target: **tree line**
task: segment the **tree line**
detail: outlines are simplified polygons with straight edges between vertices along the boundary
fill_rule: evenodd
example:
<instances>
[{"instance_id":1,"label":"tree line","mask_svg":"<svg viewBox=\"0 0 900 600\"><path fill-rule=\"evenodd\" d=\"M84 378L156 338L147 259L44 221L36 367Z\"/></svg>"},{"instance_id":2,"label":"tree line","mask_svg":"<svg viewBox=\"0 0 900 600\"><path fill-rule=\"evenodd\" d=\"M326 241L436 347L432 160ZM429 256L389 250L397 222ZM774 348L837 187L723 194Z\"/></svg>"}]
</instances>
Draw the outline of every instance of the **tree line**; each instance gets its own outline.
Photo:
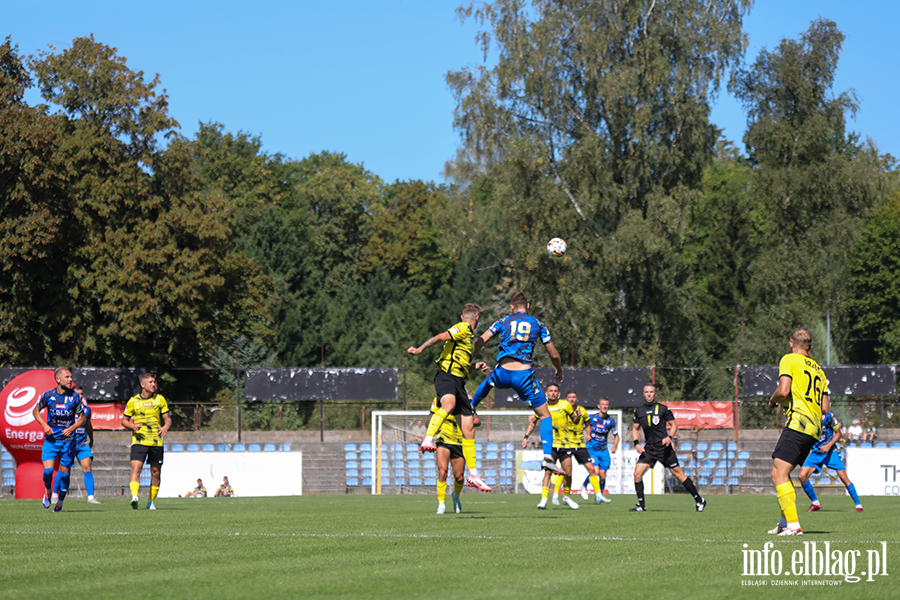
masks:
<instances>
[{"instance_id":1,"label":"tree line","mask_svg":"<svg viewBox=\"0 0 900 600\"><path fill-rule=\"evenodd\" d=\"M728 398L732 383L725 364L773 364L785 352L787 333L797 325L813 329L818 356L830 341L831 362L896 362L900 356L900 286L893 282L900 249L900 204L894 160L847 126L860 104L852 90L833 90L843 36L835 23L819 19L798 36L747 60L742 23L749 1L607 2L575 0L553 3L500 0L461 8L460 17L480 22L485 53L496 57L493 66L469 67L446 75L457 105L453 118L462 140L456 159L446 166L446 182L386 181L339 153L322 152L300 159L264 152L260 138L208 121L190 138L180 135L159 78L130 70L124 56L92 37L74 39L70 48L24 56L9 37L0 47L0 360L10 366L63 364L156 367L166 374L175 398L230 402L240 387L234 366L401 366L404 349L451 325L466 301L486 307L483 322L502 315L510 292L524 289L560 347L575 347L575 366L669 366L658 372L672 399ZM711 105L725 86L744 104L748 121L743 154L709 119ZM411 400L430 402L431 361L419 357L407 364ZM569 251L562 259L546 255L545 242L556 235L568 240ZM294 406L286 426L303 426L309 408ZM274 409L257 406L249 415L265 428ZM34 85L45 103L26 103L25 92Z\"/></svg>"}]
</instances>

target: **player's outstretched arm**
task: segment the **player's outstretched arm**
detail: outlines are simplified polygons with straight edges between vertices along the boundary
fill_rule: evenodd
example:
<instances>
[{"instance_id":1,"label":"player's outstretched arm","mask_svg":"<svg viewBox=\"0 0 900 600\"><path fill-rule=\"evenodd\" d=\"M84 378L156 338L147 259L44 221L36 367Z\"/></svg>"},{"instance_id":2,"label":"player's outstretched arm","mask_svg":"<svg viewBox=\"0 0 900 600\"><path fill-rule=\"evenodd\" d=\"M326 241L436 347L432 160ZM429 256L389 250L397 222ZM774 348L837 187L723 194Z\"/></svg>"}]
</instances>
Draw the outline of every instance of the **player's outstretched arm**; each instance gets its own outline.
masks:
<instances>
[{"instance_id":1,"label":"player's outstretched arm","mask_svg":"<svg viewBox=\"0 0 900 600\"><path fill-rule=\"evenodd\" d=\"M545 346L553 364L556 369L555 377L557 381L562 381L563 375L562 367L559 353L552 342L547 342Z\"/></svg>"},{"instance_id":2,"label":"player's outstretched arm","mask_svg":"<svg viewBox=\"0 0 900 600\"><path fill-rule=\"evenodd\" d=\"M447 331L446 331L434 336L418 347L412 347L408 348L407 352L413 355L420 354L425 349L437 343L450 341L452 335Z\"/></svg>"},{"instance_id":3,"label":"player's outstretched arm","mask_svg":"<svg viewBox=\"0 0 900 600\"><path fill-rule=\"evenodd\" d=\"M478 355L482 347L493 337L493 333L489 330L483 333L475 342L472 356L474 357Z\"/></svg>"}]
</instances>

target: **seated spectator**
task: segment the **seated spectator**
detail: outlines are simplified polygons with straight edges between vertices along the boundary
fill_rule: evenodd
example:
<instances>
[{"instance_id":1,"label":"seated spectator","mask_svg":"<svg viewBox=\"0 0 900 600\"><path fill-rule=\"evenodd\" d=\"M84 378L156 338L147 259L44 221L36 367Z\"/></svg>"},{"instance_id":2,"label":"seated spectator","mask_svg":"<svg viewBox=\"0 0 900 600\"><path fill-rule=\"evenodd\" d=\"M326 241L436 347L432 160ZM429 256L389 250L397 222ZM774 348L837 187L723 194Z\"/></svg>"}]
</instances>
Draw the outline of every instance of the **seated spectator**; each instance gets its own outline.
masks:
<instances>
[{"instance_id":1,"label":"seated spectator","mask_svg":"<svg viewBox=\"0 0 900 600\"><path fill-rule=\"evenodd\" d=\"M418 420L415 426L412 427L410 433L410 441L416 443L420 443L423 439L426 432L426 428L422 420Z\"/></svg>"},{"instance_id":2,"label":"seated spectator","mask_svg":"<svg viewBox=\"0 0 900 600\"><path fill-rule=\"evenodd\" d=\"M189 492L184 496L187 498L194 498L207 497L207 490L203 484L202 479L197 479L197 487L193 490Z\"/></svg>"},{"instance_id":3,"label":"seated spectator","mask_svg":"<svg viewBox=\"0 0 900 600\"><path fill-rule=\"evenodd\" d=\"M875 420L871 420L867 429L864 435L864 440L870 442L874 443L878 436L878 430L875 424Z\"/></svg>"},{"instance_id":4,"label":"seated spectator","mask_svg":"<svg viewBox=\"0 0 900 600\"><path fill-rule=\"evenodd\" d=\"M234 495L234 492L232 488L229 483L228 476L223 477L223 483L219 487L215 493L215 497L230 497Z\"/></svg>"},{"instance_id":5,"label":"seated spectator","mask_svg":"<svg viewBox=\"0 0 900 600\"><path fill-rule=\"evenodd\" d=\"M853 419L851 427L847 431L847 437L850 442L857 442L862 440L864 434L860 423L859 419Z\"/></svg>"}]
</instances>

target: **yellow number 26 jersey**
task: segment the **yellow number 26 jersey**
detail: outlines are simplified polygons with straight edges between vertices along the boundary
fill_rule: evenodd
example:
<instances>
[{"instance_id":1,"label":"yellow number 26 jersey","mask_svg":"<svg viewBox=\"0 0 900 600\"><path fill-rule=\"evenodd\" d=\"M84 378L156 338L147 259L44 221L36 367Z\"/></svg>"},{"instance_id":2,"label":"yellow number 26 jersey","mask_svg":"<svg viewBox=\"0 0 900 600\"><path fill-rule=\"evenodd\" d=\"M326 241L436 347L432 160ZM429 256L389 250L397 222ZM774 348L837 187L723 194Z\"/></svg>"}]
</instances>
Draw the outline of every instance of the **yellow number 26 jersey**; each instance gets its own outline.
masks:
<instances>
[{"instance_id":1,"label":"yellow number 26 jersey","mask_svg":"<svg viewBox=\"0 0 900 600\"><path fill-rule=\"evenodd\" d=\"M143 426L133 433L132 445L155 446L163 446L163 440L159 435L159 431L162 424L162 415L168 412L167 402L162 395L155 393L149 398L144 398L139 394L133 397L128 401L124 415L131 418L135 424L142 424Z\"/></svg>"},{"instance_id":2,"label":"yellow number 26 jersey","mask_svg":"<svg viewBox=\"0 0 900 600\"><path fill-rule=\"evenodd\" d=\"M828 393L827 379L821 367L813 359L798 353L791 353L784 356L781 360L779 367L779 377L786 376L791 377L791 392L784 402L786 421L785 427L817 438L821 435L822 419L822 396Z\"/></svg>"}]
</instances>

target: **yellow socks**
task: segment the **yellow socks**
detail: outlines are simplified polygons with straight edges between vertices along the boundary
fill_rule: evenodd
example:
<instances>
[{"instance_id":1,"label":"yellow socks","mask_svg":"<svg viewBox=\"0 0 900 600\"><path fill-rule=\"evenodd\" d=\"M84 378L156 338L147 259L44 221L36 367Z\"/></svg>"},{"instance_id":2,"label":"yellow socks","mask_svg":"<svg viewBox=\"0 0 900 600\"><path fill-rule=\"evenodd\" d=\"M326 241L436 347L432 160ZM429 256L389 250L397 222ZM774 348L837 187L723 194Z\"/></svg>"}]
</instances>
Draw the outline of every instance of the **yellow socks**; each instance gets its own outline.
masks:
<instances>
[{"instance_id":1,"label":"yellow socks","mask_svg":"<svg viewBox=\"0 0 900 600\"><path fill-rule=\"evenodd\" d=\"M140 484L138 481L132 481L129 485L131 493L133 497L137 497L139 492Z\"/></svg>"},{"instance_id":2,"label":"yellow socks","mask_svg":"<svg viewBox=\"0 0 900 600\"><path fill-rule=\"evenodd\" d=\"M149 499L152 503L156 499L159 489L159 487L155 486L151 486L150 491L150 495Z\"/></svg>"},{"instance_id":3,"label":"yellow socks","mask_svg":"<svg viewBox=\"0 0 900 600\"><path fill-rule=\"evenodd\" d=\"M790 481L776 486L777 498L783 514L789 526L794 525L799 526L799 520L796 505L796 496L793 484Z\"/></svg>"},{"instance_id":4,"label":"yellow socks","mask_svg":"<svg viewBox=\"0 0 900 600\"><path fill-rule=\"evenodd\" d=\"M558 494L562 485L563 477L557 474L551 474L551 486L556 494Z\"/></svg>"},{"instance_id":5,"label":"yellow socks","mask_svg":"<svg viewBox=\"0 0 900 600\"><path fill-rule=\"evenodd\" d=\"M454 493L458 496L460 495L464 487L464 482L460 481L454 481Z\"/></svg>"},{"instance_id":6,"label":"yellow socks","mask_svg":"<svg viewBox=\"0 0 900 600\"><path fill-rule=\"evenodd\" d=\"M542 500L546 500L548 499L550 490L546 487L542 487L542 493L541 491Z\"/></svg>"},{"instance_id":7,"label":"yellow socks","mask_svg":"<svg viewBox=\"0 0 900 600\"><path fill-rule=\"evenodd\" d=\"M602 496L602 487L599 481L599 477L595 475L590 475L589 480L594 489L597 496Z\"/></svg>"},{"instance_id":8,"label":"yellow socks","mask_svg":"<svg viewBox=\"0 0 900 600\"><path fill-rule=\"evenodd\" d=\"M435 411L430 420L426 432L426 437L434 437L441 427L448 414L447 412L440 408Z\"/></svg>"},{"instance_id":9,"label":"yellow socks","mask_svg":"<svg viewBox=\"0 0 900 600\"><path fill-rule=\"evenodd\" d=\"M439 504L444 504L445 502L447 487L447 483L438 481L437 484L437 495Z\"/></svg>"},{"instance_id":10,"label":"yellow socks","mask_svg":"<svg viewBox=\"0 0 900 600\"><path fill-rule=\"evenodd\" d=\"M462 449L465 460L466 466L470 471L476 470L476 452L474 439L469 439L463 438L462 443Z\"/></svg>"}]
</instances>

